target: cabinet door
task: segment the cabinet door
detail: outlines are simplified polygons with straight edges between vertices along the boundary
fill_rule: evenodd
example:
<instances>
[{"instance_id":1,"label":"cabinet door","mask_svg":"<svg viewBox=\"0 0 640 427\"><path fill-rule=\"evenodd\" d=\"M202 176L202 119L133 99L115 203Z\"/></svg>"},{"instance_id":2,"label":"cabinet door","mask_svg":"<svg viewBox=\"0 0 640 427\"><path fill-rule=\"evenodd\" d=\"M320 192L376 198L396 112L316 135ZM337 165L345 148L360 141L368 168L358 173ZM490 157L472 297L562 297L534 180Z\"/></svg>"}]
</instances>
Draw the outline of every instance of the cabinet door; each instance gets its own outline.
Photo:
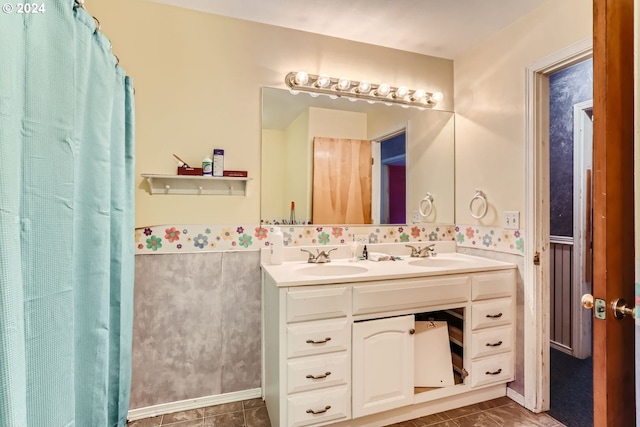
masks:
<instances>
[{"instance_id":1,"label":"cabinet door","mask_svg":"<svg viewBox=\"0 0 640 427\"><path fill-rule=\"evenodd\" d=\"M399 407L414 403L414 315L406 316L359 322L353 325L352 369L353 373L353 414L354 418Z\"/></svg>"}]
</instances>

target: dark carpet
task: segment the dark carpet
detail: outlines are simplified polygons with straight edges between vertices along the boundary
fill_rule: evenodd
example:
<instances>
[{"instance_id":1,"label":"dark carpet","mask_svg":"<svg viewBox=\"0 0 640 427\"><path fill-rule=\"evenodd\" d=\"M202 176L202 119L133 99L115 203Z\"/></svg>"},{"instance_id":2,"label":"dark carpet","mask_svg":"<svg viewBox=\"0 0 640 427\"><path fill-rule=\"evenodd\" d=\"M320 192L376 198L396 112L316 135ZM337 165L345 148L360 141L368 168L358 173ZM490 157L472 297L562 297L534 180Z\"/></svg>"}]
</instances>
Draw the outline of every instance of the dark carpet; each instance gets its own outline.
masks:
<instances>
[{"instance_id":1,"label":"dark carpet","mask_svg":"<svg viewBox=\"0 0 640 427\"><path fill-rule=\"evenodd\" d=\"M591 357L583 360L575 358L552 348L550 355L550 408L548 414L568 427L593 427L593 380L592 361Z\"/></svg>"}]
</instances>

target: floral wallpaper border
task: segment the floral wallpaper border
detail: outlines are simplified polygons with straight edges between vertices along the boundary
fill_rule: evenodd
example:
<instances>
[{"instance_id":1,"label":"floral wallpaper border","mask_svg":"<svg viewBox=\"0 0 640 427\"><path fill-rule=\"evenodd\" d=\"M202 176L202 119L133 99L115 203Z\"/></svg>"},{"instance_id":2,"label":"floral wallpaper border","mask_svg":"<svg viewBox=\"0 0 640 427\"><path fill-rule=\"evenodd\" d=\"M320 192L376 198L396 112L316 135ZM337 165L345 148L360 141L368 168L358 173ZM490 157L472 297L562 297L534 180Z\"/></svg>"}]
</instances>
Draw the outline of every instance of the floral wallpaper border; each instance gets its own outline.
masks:
<instances>
[{"instance_id":1,"label":"floral wallpaper border","mask_svg":"<svg viewBox=\"0 0 640 427\"><path fill-rule=\"evenodd\" d=\"M523 255L525 244L523 230L509 230L492 227L484 227L471 225L411 224L406 226L375 225L371 226L296 226L284 225L279 227L283 233L285 246L337 245L345 243L353 239L355 235L368 234L370 243L386 243L454 240L461 247L469 247ZM240 251L244 250L255 251L270 245L269 237L273 226L255 224L243 225L190 225L163 225L142 227L135 230L136 254L192 253L218 251Z\"/></svg>"}]
</instances>

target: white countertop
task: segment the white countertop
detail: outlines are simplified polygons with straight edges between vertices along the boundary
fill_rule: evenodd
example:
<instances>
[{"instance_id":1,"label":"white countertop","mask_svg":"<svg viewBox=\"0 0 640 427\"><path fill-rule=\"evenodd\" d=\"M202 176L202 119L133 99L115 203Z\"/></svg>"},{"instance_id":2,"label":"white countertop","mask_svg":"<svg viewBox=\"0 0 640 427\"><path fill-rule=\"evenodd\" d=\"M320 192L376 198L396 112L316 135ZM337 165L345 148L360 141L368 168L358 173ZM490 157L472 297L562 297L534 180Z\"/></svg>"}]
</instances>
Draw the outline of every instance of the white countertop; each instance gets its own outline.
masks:
<instances>
[{"instance_id":1,"label":"white countertop","mask_svg":"<svg viewBox=\"0 0 640 427\"><path fill-rule=\"evenodd\" d=\"M436 244L436 257L414 258L409 256L410 249L403 244L393 245L367 245L369 252L378 252L400 256L402 260L390 261L380 261L362 260L355 262L349 262L349 249L343 245L332 246L340 249L331 253L332 262L316 264L307 262L305 253L301 252L299 248L285 248L284 261L281 265L269 265L268 257L263 257L262 267L265 273L271 277L279 287L362 282L466 273L510 269L516 268L515 264L453 252L456 243L450 242L435 242L445 244ZM430 242L411 245L423 247ZM304 247L315 252L316 248ZM332 248L323 246L320 250Z\"/></svg>"}]
</instances>

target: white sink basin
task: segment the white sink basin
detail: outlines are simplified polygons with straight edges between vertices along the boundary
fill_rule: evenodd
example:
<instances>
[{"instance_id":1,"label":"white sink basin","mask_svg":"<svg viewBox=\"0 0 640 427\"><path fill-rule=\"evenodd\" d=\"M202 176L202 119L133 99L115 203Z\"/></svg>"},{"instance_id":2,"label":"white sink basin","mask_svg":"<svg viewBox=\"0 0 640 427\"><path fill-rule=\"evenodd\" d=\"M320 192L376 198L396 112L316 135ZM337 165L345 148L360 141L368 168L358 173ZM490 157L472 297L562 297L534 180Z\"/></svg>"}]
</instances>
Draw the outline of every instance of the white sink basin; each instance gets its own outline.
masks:
<instances>
[{"instance_id":1,"label":"white sink basin","mask_svg":"<svg viewBox=\"0 0 640 427\"><path fill-rule=\"evenodd\" d=\"M322 264L315 264L315 265L304 267L298 270L298 273L313 276L340 276L360 274L368 271L368 269L362 266L348 265Z\"/></svg>"},{"instance_id":2,"label":"white sink basin","mask_svg":"<svg viewBox=\"0 0 640 427\"><path fill-rule=\"evenodd\" d=\"M473 261L462 258L453 258L431 257L427 257L414 260L409 262L410 265L423 267L446 268L460 268L467 267L473 265Z\"/></svg>"}]
</instances>

